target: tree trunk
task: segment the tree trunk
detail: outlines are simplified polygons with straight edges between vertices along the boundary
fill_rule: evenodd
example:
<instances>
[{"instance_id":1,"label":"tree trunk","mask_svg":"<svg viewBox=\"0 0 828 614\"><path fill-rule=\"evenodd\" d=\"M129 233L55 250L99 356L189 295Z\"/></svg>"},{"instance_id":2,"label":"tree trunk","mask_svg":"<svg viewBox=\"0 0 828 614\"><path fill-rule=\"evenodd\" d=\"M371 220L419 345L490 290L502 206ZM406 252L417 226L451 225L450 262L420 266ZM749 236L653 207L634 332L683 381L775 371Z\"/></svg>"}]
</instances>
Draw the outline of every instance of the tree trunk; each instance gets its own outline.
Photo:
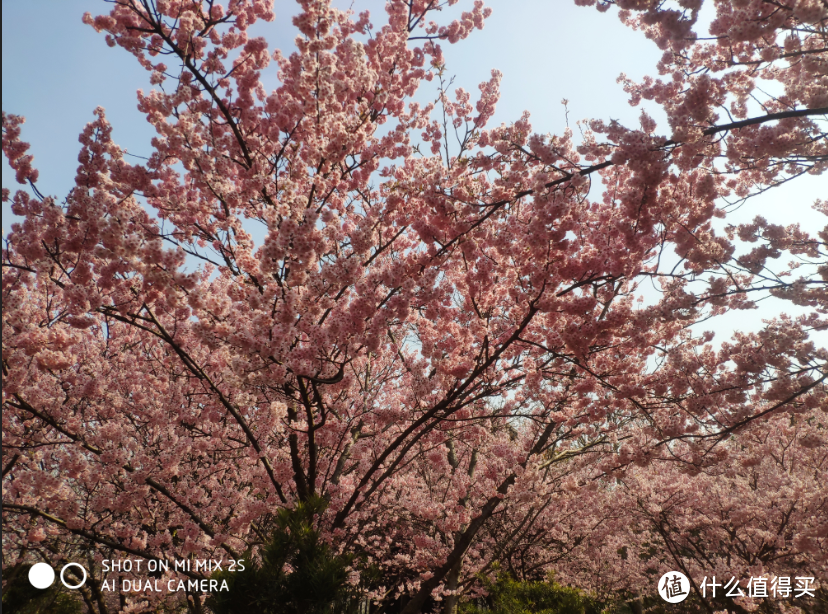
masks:
<instances>
[{"instance_id":1,"label":"tree trunk","mask_svg":"<svg viewBox=\"0 0 828 614\"><path fill-rule=\"evenodd\" d=\"M461 557L456 564L452 567L447 576L445 588L451 591L456 591L458 587L460 574L461 573L463 561ZM443 614L456 614L458 602L459 602L459 595L455 594L451 594L446 596L444 600Z\"/></svg>"},{"instance_id":2,"label":"tree trunk","mask_svg":"<svg viewBox=\"0 0 828 614\"><path fill-rule=\"evenodd\" d=\"M643 608L642 597L640 593L636 591L632 600L626 602L634 614L643 614Z\"/></svg>"}]
</instances>

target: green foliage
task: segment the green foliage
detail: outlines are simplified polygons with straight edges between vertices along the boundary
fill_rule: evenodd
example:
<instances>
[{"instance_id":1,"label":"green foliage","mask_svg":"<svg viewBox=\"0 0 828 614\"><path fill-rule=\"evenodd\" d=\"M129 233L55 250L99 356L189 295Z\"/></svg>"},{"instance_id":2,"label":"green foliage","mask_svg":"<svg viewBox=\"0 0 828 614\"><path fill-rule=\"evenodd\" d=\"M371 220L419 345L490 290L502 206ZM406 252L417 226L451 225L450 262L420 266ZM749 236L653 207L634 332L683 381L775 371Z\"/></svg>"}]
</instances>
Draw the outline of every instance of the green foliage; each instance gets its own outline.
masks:
<instances>
[{"instance_id":1,"label":"green foliage","mask_svg":"<svg viewBox=\"0 0 828 614\"><path fill-rule=\"evenodd\" d=\"M82 603L58 582L46 589L39 589L32 586L28 579L28 575L31 565L25 564L19 564L3 570L2 610L11 614L80 614L83 610Z\"/></svg>"},{"instance_id":2,"label":"green foliage","mask_svg":"<svg viewBox=\"0 0 828 614\"><path fill-rule=\"evenodd\" d=\"M601 609L594 600L578 589L563 586L555 582L551 575L547 581L520 581L505 573L500 573L494 583L487 579L483 579L488 595L486 608L482 608L476 603L461 603L457 614L599 614Z\"/></svg>"},{"instance_id":3,"label":"green foliage","mask_svg":"<svg viewBox=\"0 0 828 614\"><path fill-rule=\"evenodd\" d=\"M345 614L356 611L357 602L355 589L346 581L353 556L333 554L329 545L320 539L319 532L314 526L314 517L325 510L327 503L320 497L298 504L291 510L283 509L278 512L275 529L261 553L260 562L253 561L249 554L245 556L245 571L215 573L214 578L227 581L229 590L213 594L206 604L217 614L246 614L253 612L264 614Z\"/></svg>"}]
</instances>

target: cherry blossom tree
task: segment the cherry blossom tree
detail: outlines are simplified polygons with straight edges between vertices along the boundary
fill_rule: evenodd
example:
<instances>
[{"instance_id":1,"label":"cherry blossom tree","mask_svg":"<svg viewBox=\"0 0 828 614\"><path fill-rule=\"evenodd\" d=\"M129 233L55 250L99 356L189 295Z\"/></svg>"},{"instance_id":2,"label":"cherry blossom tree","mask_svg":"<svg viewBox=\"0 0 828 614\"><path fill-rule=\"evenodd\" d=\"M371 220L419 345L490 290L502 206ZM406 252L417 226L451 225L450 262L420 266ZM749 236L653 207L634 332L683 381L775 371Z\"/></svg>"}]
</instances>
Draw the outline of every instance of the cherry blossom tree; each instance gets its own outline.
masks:
<instances>
[{"instance_id":1,"label":"cherry blossom tree","mask_svg":"<svg viewBox=\"0 0 828 614\"><path fill-rule=\"evenodd\" d=\"M447 91L442 44L462 41L490 15L479 0L455 21L441 22L440 11L459 1L390 0L382 26L318 0L299 1L297 51L287 58L247 32L254 23L275 18L268 1L122 0L107 14L83 19L150 70L154 90L139 94L139 108L157 132L146 164L128 163L101 108L82 133L76 185L62 200L41 194L18 116L3 114L3 152L25 190L2 190L17 216L3 250L3 565L33 558L87 561L90 611L183 605L183 594L122 594L116 607L105 593L103 559L240 558L266 544L280 511L323 498L316 528L341 553L359 553L380 579L370 584L354 566L349 577L379 607L411 614L438 607L450 614L473 580L514 545L498 527L534 536L533 553L543 549L543 527L555 522L554 493L579 490L579 466L606 477L669 457L690 474L711 471L728 457L720 442L779 415L804 416L826 406L826 351L812 336L826 327L827 235L765 221L727 226L728 211L766 189L827 168L825 116L828 111L826 8L820 0L716 1L710 40L693 32L702 0L681 0L673 9L653 0L618 1L622 19L664 48L660 80L623 81L635 105L645 99L661 105L670 121L662 135L646 111L637 129L595 120L583 126L582 136L534 134L527 113L512 124L488 127L498 99L500 74L495 70L474 101L465 90ZM697 325L728 310L751 309L765 296L809 309L797 319L780 313L759 332L738 334L716 348ZM280 86L268 94L259 76L273 61ZM420 87L437 88L434 105L413 100ZM204 595L186 592L186 607L200 612ZM643 301L645 284L658 290L657 299Z\"/></svg>"},{"instance_id":2,"label":"cherry blossom tree","mask_svg":"<svg viewBox=\"0 0 828 614\"><path fill-rule=\"evenodd\" d=\"M609 479L590 475L588 465L576 476L585 485L573 493L562 489L554 498L557 511L534 524L546 530L548 543L538 546L538 539L528 534L515 541L508 559L512 569L525 573L518 564L527 559L534 565L552 564L561 579L603 594L621 594L632 598L655 594L656 583L662 574L677 569L690 577L694 599L708 612L720 610L755 611L764 600L750 595L761 592L748 586L749 580L762 581L768 595L795 607L807 602L807 596L796 590L796 577L811 577L812 594L828 577L826 538L828 502L823 485L826 473L826 425L824 412L817 410L795 416L779 415L767 422L753 422L745 431L721 444L727 461L694 473L682 463L659 461L645 467L630 466ZM709 585L715 576L721 586L735 576L745 597L732 602L720 587L716 595ZM585 522L577 512L586 503L591 511ZM787 592L778 578L790 578ZM522 552L536 549L528 558ZM705 576L709 586L701 587Z\"/></svg>"}]
</instances>

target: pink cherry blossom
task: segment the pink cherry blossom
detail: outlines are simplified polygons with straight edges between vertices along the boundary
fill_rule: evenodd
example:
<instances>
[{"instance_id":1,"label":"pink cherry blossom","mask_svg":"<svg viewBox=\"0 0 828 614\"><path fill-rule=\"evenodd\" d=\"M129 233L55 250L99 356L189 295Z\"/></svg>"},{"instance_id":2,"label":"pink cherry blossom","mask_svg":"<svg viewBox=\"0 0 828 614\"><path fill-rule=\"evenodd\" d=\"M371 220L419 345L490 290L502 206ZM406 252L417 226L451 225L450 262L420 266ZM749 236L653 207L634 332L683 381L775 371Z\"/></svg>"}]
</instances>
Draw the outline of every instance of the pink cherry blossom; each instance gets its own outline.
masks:
<instances>
[{"instance_id":1,"label":"pink cherry blossom","mask_svg":"<svg viewBox=\"0 0 828 614\"><path fill-rule=\"evenodd\" d=\"M128 162L101 107L83 131L74 188L60 197L41 195L19 117L3 114L3 151L24 190L2 192L16 216L3 251L3 561L85 559L92 595L108 577L103 559L227 559L257 552L274 526L274 512L318 496L329 502L317 528L338 551L363 554L382 578L364 592L374 603L404 602L404 614L439 608L451 614L459 599L481 594L479 579L501 561L524 578L552 571L586 589L626 591L666 568L673 545L689 550L698 531L710 544L679 560L697 575L707 560L719 572L774 574L806 569L825 578L824 417L828 352L815 335L828 327L828 231L767 222L733 223L728 207L798 176L825 172L828 93L824 7L818 2L716 1L710 40L695 33L702 0L600 2L665 50L657 79L621 79L634 104L649 100L663 107L669 122L661 127L644 111L636 128L599 118L558 135L536 135L527 112L510 124L490 126L502 81L498 70L473 93L448 90L441 44L460 42L484 25L491 12L478 0L448 24L434 2L390 0L381 23L334 8L328 0L301 0L296 51L287 58L247 32L254 23L275 19L271 1L159 1L114 3L111 13L83 20L138 60L158 87L138 94L138 108L157 133L146 164ZM778 300L762 329L715 341L701 328L707 318L754 307L767 296ZM123 612L186 608L180 593L126 594ZM437 103L424 105L413 100L420 87L438 88ZM275 64L280 86L268 93L259 77ZM797 318L783 313L787 301L808 311ZM777 95L764 94L761 81L775 81ZM358 585L368 575L355 568L348 581ZM746 545L740 550L726 540L735 533ZM649 560L637 555L656 542ZM645 302L645 285L658 296Z\"/></svg>"}]
</instances>

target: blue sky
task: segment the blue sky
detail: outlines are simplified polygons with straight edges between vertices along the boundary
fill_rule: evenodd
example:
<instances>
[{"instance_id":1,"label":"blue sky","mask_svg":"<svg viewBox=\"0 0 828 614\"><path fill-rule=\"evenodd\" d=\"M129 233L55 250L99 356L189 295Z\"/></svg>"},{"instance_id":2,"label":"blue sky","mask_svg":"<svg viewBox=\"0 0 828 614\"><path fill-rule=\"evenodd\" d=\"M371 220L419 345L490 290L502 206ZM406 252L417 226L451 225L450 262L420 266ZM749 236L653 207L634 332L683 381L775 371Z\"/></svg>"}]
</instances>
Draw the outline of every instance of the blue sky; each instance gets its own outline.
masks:
<instances>
[{"instance_id":1,"label":"blue sky","mask_svg":"<svg viewBox=\"0 0 828 614\"><path fill-rule=\"evenodd\" d=\"M485 27L457 45L444 45L448 75L455 75L454 87L461 86L475 95L478 83L489 79L491 68L502 70L501 99L490 125L517 120L524 110L530 110L535 131L559 133L567 126L561 99L569 99L570 125L583 118L615 119L629 126L637 126L640 109L630 107L616 78L623 72L635 80L654 73L661 52L640 33L624 28L613 11L601 14L592 8L576 7L571 0L487 0L494 12ZM111 6L99 0L44 0L9 1L3 2L2 63L3 110L27 117L22 139L32 144L41 192L62 198L73 185L77 166L78 136L97 106L105 107L115 141L132 154L147 156L154 133L136 107L136 89L151 90L147 73L124 49L107 47L103 37L81 21L83 13L106 13ZM746 221L758 214L778 223L801 221L812 228L826 224L824 218L809 210L814 199L826 192L824 177L808 177L792 186L773 191L737 213L737 221ZM276 0L276 22L256 24L251 35L266 36L272 48L291 53L296 32L290 20L297 5L287 0ZM730 315L711 327L725 334L734 328L758 328L765 309ZM383 0L355 0L336 3L344 8L350 6L356 11L370 10L375 24L383 23ZM267 89L276 87L276 67L272 64L262 75ZM4 160L2 185L13 190L18 186ZM4 236L13 218L6 203L3 204ZM647 107L657 121L663 116L655 108ZM453 9L466 10L471 3L465 0ZM433 96L425 89L435 85L425 83L423 96Z\"/></svg>"},{"instance_id":2,"label":"blue sky","mask_svg":"<svg viewBox=\"0 0 828 614\"><path fill-rule=\"evenodd\" d=\"M536 131L558 133L566 126L561 98L568 98L571 123L580 118L614 118L636 126L640 110L628 107L625 95L615 80L622 71L636 78L651 72L660 54L653 44L623 26L614 15L578 7L567 0L510 2L497 0L486 2L495 12L484 28L457 45L444 45L448 75L455 75L455 86L462 86L475 95L477 84L490 78L491 68L503 71L502 98L492 123L516 121L524 110L530 110ZM125 50L107 47L102 36L80 21L84 12L107 13L109 5L95 0L31 0L3 3L3 110L27 117L22 138L30 143L40 175L39 186L43 192L62 196L72 187L78 147L77 137L97 106L103 106L114 128L114 140L134 154L147 155L153 132L136 108L136 89L151 90L147 74ZM286 0L276 0L276 22L257 24L252 34L266 36L272 47L291 52L296 31L290 20L297 6ZM352 5L355 11L369 10L377 24L384 18L383 1L355 0ZM262 75L268 89L276 86L274 63ZM5 164L2 185L13 188L14 183ZM465 1L453 8L468 8ZM423 89L435 87L426 83Z\"/></svg>"}]
</instances>

